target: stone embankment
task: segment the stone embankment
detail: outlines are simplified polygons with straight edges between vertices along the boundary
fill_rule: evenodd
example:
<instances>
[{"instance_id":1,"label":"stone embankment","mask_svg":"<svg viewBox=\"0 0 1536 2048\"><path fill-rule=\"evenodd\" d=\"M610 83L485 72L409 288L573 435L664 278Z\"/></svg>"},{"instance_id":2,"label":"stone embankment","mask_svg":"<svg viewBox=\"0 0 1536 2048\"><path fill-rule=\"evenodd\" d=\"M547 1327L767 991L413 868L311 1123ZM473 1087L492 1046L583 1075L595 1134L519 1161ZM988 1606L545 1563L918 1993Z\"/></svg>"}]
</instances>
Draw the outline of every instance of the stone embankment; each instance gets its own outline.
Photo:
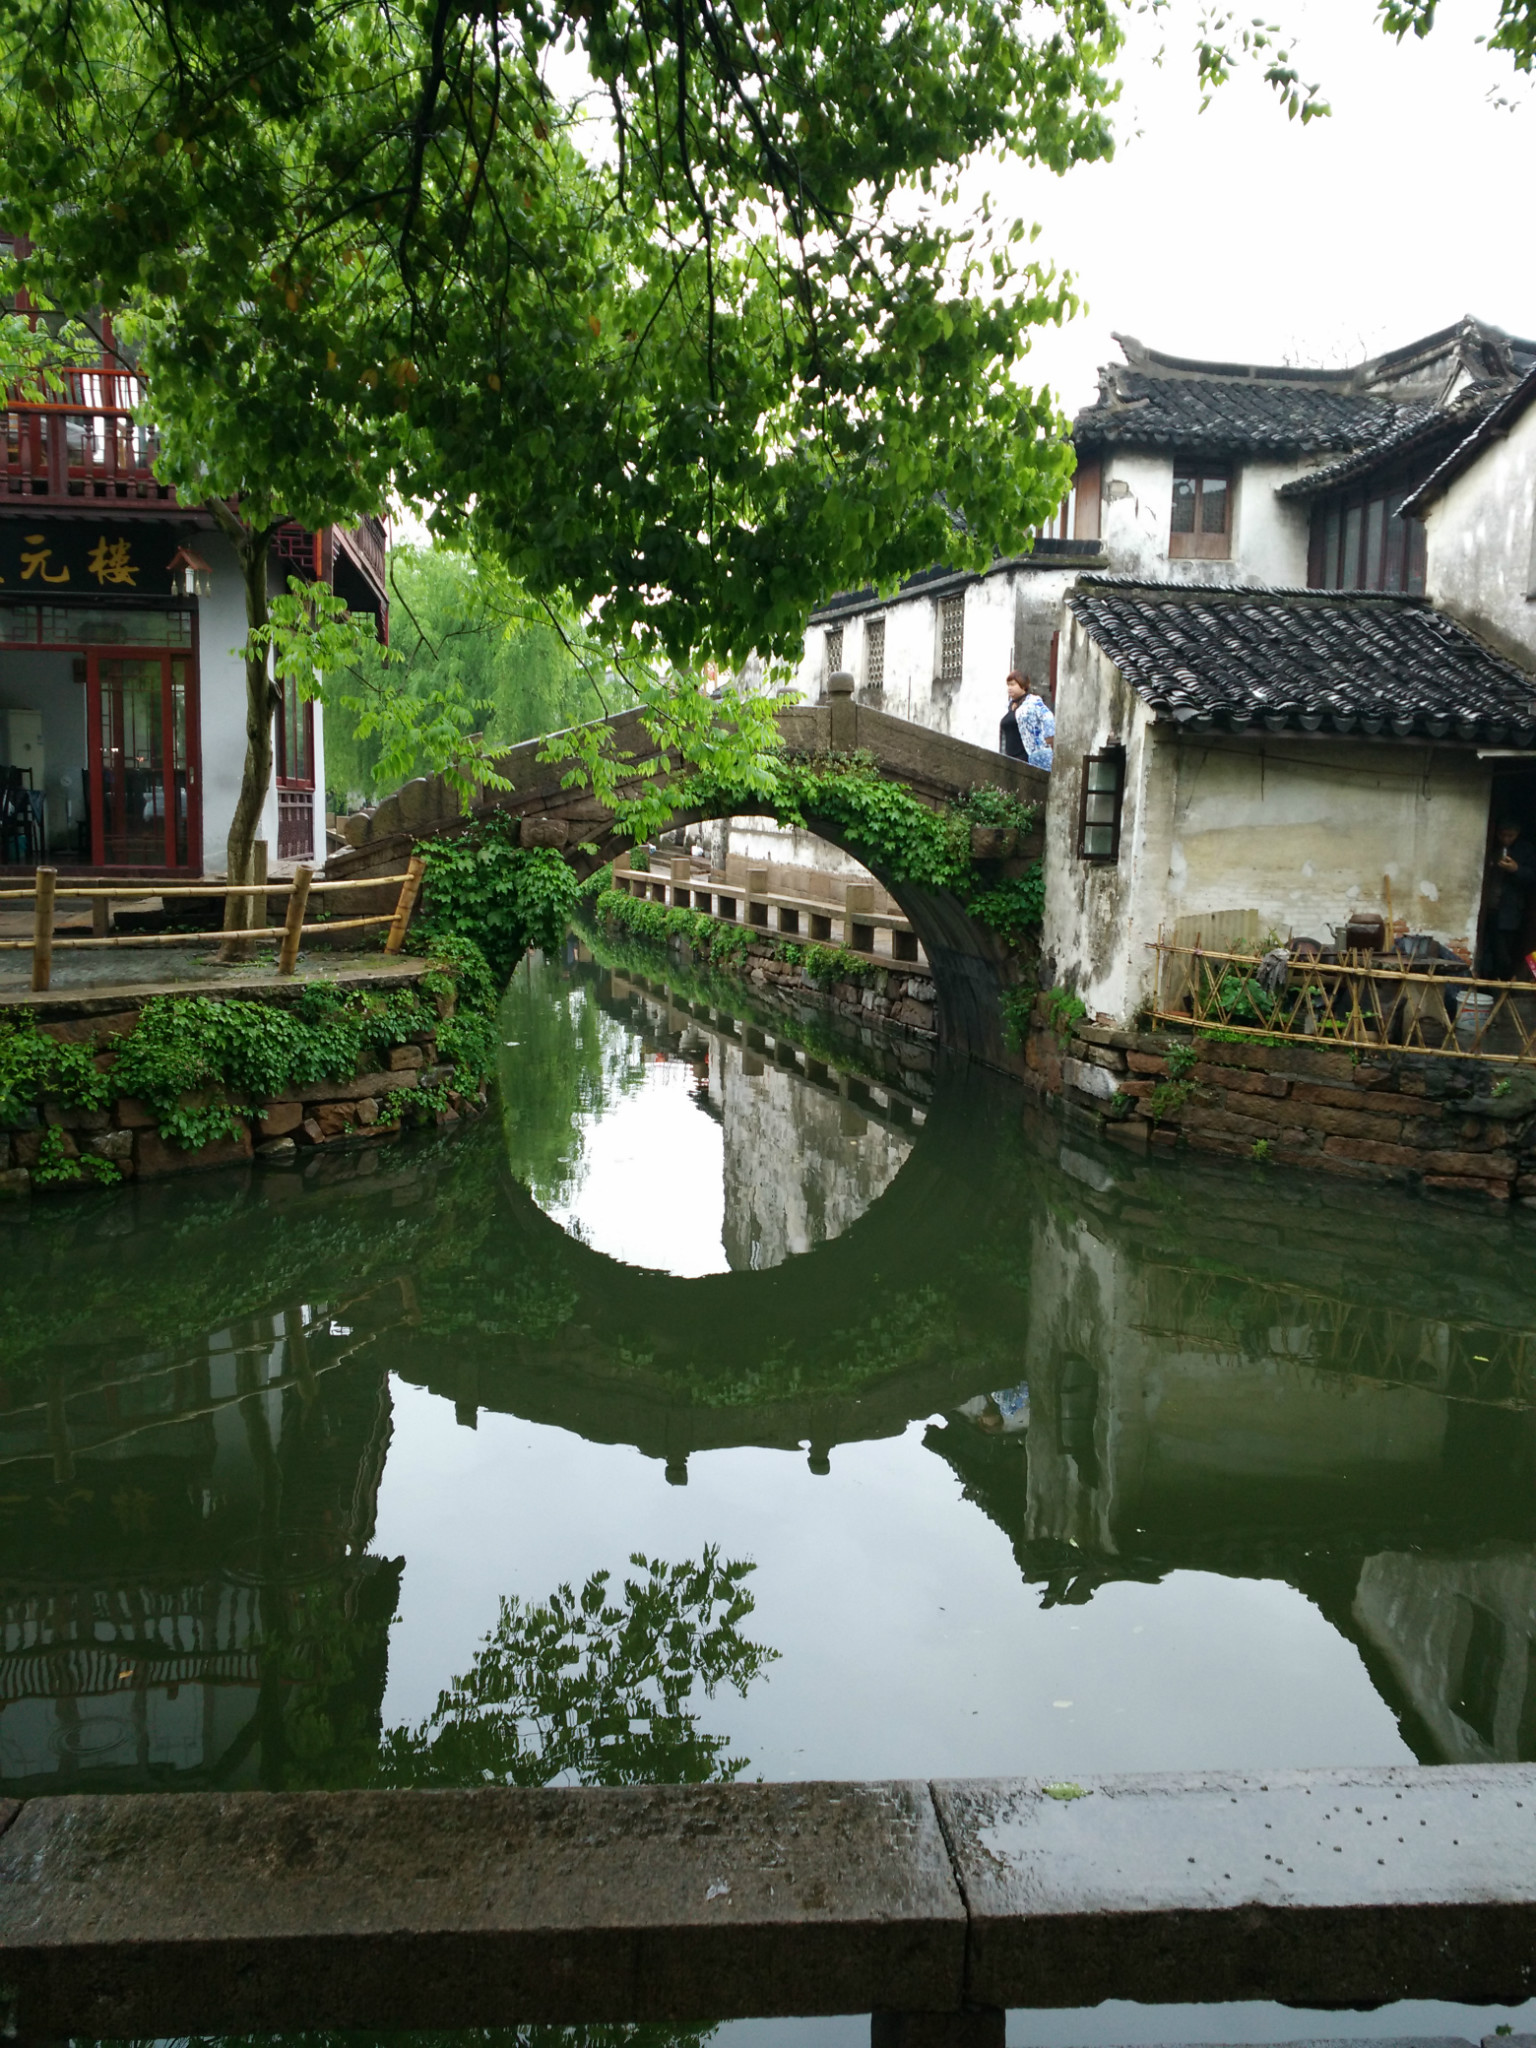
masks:
<instances>
[{"instance_id":1,"label":"stone embankment","mask_svg":"<svg viewBox=\"0 0 1536 2048\"><path fill-rule=\"evenodd\" d=\"M1080 1021L1056 1029L1047 998L1039 999L1025 1050L1025 1080L1035 1093L1094 1120L1106 1136L1145 1149L1188 1150L1384 1184L1398 1184L1494 1202L1536 1204L1536 1076L1500 1062L1367 1048L1345 1049L1126 1030Z\"/></svg>"},{"instance_id":2,"label":"stone embankment","mask_svg":"<svg viewBox=\"0 0 1536 2048\"><path fill-rule=\"evenodd\" d=\"M15 1110L0 1132L0 1197L17 1197L61 1182L60 1161L105 1160L114 1171L108 1178L151 1179L191 1170L255 1161L274 1166L294 1164L316 1149L385 1140L398 1135L405 1117L414 1123L451 1124L484 1108L487 1085L481 1080L465 1093L455 1086L456 1066L438 1055L435 1032L425 1028L379 1054L369 1070L303 1085L263 1101L232 1105L235 1134L189 1150L160 1132L161 1120L150 1107L128 1095L114 1097L105 1108L82 1108L50 1096L34 1107ZM38 1030L51 1038L90 1046L98 1071L110 1073L116 1057L113 1045L137 1025L141 1006L120 990L107 998L80 997L32 1007ZM203 1108L223 1099L204 1092L181 1097L182 1104ZM412 978L395 977L393 985L410 986ZM41 1161L45 1173L34 1181Z\"/></svg>"},{"instance_id":3,"label":"stone embankment","mask_svg":"<svg viewBox=\"0 0 1536 2048\"><path fill-rule=\"evenodd\" d=\"M834 1017L857 1028L869 1038L891 1041L900 1065L910 1072L932 1072L937 1044L937 991L934 981L918 967L878 967L857 980L841 979L823 983L812 978L800 962L779 957L775 940L765 937L728 965L710 961L682 940L669 941L669 950L683 962L740 982L765 1008L802 1022L817 1016Z\"/></svg>"}]
</instances>

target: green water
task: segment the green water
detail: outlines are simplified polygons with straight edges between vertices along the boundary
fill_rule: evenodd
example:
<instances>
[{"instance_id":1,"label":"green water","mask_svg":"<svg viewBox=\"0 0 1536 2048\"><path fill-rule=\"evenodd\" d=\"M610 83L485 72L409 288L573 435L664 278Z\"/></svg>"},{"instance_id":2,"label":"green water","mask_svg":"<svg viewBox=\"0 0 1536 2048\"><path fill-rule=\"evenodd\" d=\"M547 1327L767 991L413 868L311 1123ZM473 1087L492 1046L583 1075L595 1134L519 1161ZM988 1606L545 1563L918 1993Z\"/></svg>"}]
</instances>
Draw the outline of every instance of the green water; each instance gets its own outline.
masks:
<instances>
[{"instance_id":1,"label":"green water","mask_svg":"<svg viewBox=\"0 0 1536 2048\"><path fill-rule=\"evenodd\" d=\"M308 1170L219 1174L0 1211L0 1792L962 1774L1536 1758L1536 1237L1525 1214L1496 1218L1272 1173L1139 1159L1028 1113L1018 1092L978 1072L925 1071L921 1055L758 1014L718 986L575 959L523 969L504 1006L501 1105L478 1125L314 1159Z\"/></svg>"}]
</instances>

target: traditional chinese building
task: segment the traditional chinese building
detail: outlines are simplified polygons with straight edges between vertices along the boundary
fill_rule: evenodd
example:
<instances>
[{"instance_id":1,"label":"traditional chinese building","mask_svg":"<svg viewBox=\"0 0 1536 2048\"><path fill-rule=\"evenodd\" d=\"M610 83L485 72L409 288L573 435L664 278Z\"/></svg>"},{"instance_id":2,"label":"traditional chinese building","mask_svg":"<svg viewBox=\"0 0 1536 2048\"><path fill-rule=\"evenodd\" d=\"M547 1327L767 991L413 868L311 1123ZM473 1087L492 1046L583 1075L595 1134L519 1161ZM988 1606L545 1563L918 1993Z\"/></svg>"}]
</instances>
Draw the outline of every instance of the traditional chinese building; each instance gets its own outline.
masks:
<instances>
[{"instance_id":1,"label":"traditional chinese building","mask_svg":"<svg viewBox=\"0 0 1536 2048\"><path fill-rule=\"evenodd\" d=\"M182 504L154 475L157 435L140 413L142 382L116 355L107 321L101 361L65 372L63 393L42 403L7 398L0 442L0 868L51 865L113 876L188 877L220 872L245 756L244 595L235 555L206 508ZM277 725L274 781L262 830L275 861L324 857L324 754L319 709L292 697ZM277 591L290 573L325 580L355 608L385 619L383 521L371 518L354 530L280 532L272 550L271 581Z\"/></svg>"}]
</instances>

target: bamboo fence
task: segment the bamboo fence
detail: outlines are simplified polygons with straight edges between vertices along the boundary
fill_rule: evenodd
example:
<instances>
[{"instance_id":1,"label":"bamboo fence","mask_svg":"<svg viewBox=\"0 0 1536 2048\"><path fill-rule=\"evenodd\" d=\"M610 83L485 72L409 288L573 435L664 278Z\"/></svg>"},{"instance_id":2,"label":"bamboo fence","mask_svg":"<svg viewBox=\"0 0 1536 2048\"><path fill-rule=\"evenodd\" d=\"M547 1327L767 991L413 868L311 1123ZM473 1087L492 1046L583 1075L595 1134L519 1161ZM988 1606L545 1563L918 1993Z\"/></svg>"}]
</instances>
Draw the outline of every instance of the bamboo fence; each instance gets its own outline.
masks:
<instances>
[{"instance_id":1,"label":"bamboo fence","mask_svg":"<svg viewBox=\"0 0 1536 2048\"><path fill-rule=\"evenodd\" d=\"M279 936L276 975L293 975L305 931L332 933L388 924L385 953L400 953L421 887L425 863L413 855L404 874L315 882L311 866L299 865L290 881L257 879L241 885L219 884L179 887L60 883L56 868L38 867L32 887L0 890L0 902L33 900L33 931L28 938L0 939L0 950L31 950L33 992L46 992L50 986L53 954L57 951L247 942ZM100 907L103 924L108 903L147 896L165 899L220 898L241 907L234 913L243 920L239 928L171 933L95 934L90 939L54 936L55 905L64 900L87 900ZM347 918L304 920L310 897L327 892L379 888L399 884L398 898L391 911ZM272 896L287 896L285 919L280 929L251 923L254 901Z\"/></svg>"}]
</instances>

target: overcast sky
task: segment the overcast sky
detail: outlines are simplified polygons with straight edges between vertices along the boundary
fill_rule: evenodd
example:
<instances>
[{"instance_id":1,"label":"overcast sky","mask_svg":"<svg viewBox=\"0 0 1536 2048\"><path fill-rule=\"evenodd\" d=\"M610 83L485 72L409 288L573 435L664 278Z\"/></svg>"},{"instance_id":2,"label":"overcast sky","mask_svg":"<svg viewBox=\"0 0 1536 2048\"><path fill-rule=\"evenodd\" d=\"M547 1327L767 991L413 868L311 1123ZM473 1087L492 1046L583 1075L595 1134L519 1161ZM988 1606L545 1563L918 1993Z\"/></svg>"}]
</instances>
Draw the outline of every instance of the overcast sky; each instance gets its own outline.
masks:
<instances>
[{"instance_id":1,"label":"overcast sky","mask_svg":"<svg viewBox=\"0 0 1536 2048\"><path fill-rule=\"evenodd\" d=\"M1494 0L1442 0L1440 24L1425 42L1397 46L1375 26L1373 0L1270 0L1263 13L1291 32L1302 77L1321 82L1334 114L1306 125L1290 121L1258 74L1233 79L1201 114L1189 38L1195 6L1179 0L1172 22L1152 31L1141 21L1127 56L1116 160L1056 178L1013 166L988 170L988 185L1007 208L1043 226L1037 250L1074 272L1090 309L1060 334L1048 329L1034 350L1035 380L1052 382L1069 414L1093 398L1095 365L1118 358L1113 330L1174 353L1241 361L1345 363L1427 334L1471 312L1514 333L1536 336L1536 277L1530 223L1536 104L1505 58L1476 48L1473 36L1492 21ZM1164 40L1168 51L1161 70L1150 59ZM1513 111L1498 110L1489 95L1514 100Z\"/></svg>"}]
</instances>

